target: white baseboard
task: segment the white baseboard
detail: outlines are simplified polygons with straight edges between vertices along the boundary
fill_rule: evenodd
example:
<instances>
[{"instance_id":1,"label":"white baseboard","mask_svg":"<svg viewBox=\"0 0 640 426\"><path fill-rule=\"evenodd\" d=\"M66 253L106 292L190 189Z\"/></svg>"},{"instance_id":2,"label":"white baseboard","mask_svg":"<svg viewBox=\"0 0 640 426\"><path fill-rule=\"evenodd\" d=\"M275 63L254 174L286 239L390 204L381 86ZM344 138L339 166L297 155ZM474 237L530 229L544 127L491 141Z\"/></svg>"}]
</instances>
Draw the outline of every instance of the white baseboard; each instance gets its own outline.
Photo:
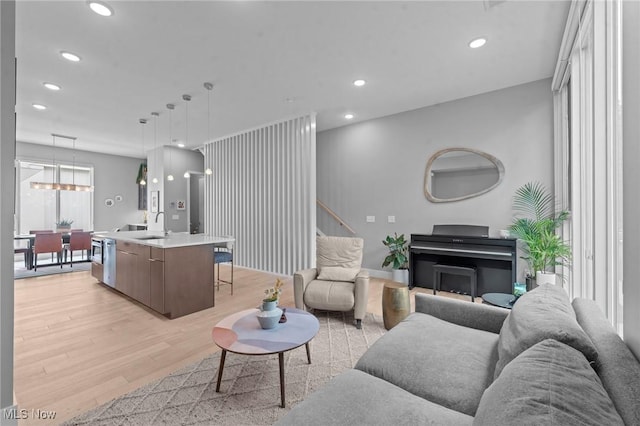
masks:
<instances>
[{"instance_id":1,"label":"white baseboard","mask_svg":"<svg viewBox=\"0 0 640 426\"><path fill-rule=\"evenodd\" d=\"M365 270L369 272L369 276L375 278L387 279L391 280L392 278L392 272L389 271L372 269L362 268Z\"/></svg>"},{"instance_id":2,"label":"white baseboard","mask_svg":"<svg viewBox=\"0 0 640 426\"><path fill-rule=\"evenodd\" d=\"M17 405L13 405L3 408L2 409L0 415L0 426L18 426L18 419L21 418L22 414L19 409Z\"/></svg>"}]
</instances>

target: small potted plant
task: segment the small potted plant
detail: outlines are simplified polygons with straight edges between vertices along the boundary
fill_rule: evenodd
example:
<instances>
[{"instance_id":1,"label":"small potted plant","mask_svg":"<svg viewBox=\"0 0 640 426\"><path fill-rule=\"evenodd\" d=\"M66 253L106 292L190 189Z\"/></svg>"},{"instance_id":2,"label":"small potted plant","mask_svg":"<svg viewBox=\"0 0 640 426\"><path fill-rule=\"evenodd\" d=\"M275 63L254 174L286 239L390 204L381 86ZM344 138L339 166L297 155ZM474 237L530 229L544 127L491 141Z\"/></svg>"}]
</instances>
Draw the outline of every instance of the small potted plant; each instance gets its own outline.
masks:
<instances>
[{"instance_id":1,"label":"small potted plant","mask_svg":"<svg viewBox=\"0 0 640 426\"><path fill-rule=\"evenodd\" d=\"M385 258L382 264L382 268L391 265L392 269L392 279L397 282L408 284L408 242L405 238L404 234L399 235L395 232L393 237L388 235L382 242L388 249L389 253Z\"/></svg>"},{"instance_id":2,"label":"small potted plant","mask_svg":"<svg viewBox=\"0 0 640 426\"><path fill-rule=\"evenodd\" d=\"M266 311L269 310L275 309L278 303L278 300L282 290L281 289L285 283L281 280L277 279L275 285L271 288L265 290L265 297L263 301L262 309Z\"/></svg>"},{"instance_id":3,"label":"small potted plant","mask_svg":"<svg viewBox=\"0 0 640 426\"><path fill-rule=\"evenodd\" d=\"M60 220L60 221L56 223L56 227L58 232L68 232L70 229L73 222L73 220L63 219Z\"/></svg>"},{"instance_id":4,"label":"small potted plant","mask_svg":"<svg viewBox=\"0 0 640 426\"><path fill-rule=\"evenodd\" d=\"M265 290L265 297L263 300L260 312L257 313L257 319L262 329L272 329L277 325L283 314L283 310L277 307L279 296L284 283L281 279L277 279L275 285L271 288Z\"/></svg>"},{"instance_id":5,"label":"small potted plant","mask_svg":"<svg viewBox=\"0 0 640 426\"><path fill-rule=\"evenodd\" d=\"M571 248L568 243L562 240L555 232L569 216L569 211L555 211L555 202L553 196L547 192L542 184L529 182L516 191L513 202L513 209L517 212L513 222L509 229L512 234L522 241L524 254L522 258L527 261L531 270L532 278L536 278L532 287L546 283L556 283L555 266L566 265L570 262L571 254Z\"/></svg>"}]
</instances>

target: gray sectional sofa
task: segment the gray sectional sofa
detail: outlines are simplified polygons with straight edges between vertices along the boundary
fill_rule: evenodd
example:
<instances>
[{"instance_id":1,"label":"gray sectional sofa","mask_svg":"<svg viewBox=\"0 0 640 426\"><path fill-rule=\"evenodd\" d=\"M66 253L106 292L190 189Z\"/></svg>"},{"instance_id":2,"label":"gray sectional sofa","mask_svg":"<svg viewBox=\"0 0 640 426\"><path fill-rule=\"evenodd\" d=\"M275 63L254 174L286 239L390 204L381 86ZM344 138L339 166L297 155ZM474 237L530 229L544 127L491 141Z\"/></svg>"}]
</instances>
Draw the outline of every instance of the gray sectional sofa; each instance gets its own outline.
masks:
<instances>
[{"instance_id":1,"label":"gray sectional sofa","mask_svg":"<svg viewBox=\"0 0 640 426\"><path fill-rule=\"evenodd\" d=\"M363 355L354 368L340 374L291 410L278 424L283 425L549 425L640 425L640 364L607 321L594 302L584 299L569 300L565 291L559 286L544 285L522 296L511 311L495 307L423 294L416 294L416 311L382 337Z\"/></svg>"}]
</instances>

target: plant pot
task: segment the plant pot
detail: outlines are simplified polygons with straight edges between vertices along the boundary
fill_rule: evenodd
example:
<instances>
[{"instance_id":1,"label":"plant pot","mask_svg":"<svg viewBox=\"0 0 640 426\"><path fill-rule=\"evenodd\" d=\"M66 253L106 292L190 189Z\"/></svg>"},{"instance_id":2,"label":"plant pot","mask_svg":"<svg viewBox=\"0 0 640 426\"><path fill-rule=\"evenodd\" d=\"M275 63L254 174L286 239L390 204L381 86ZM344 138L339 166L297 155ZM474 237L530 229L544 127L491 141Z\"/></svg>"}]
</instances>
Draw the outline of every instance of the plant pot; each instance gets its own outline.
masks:
<instances>
[{"instance_id":1,"label":"plant pot","mask_svg":"<svg viewBox=\"0 0 640 426\"><path fill-rule=\"evenodd\" d=\"M399 283L408 284L408 269L393 269L392 272L392 280Z\"/></svg>"},{"instance_id":2,"label":"plant pot","mask_svg":"<svg viewBox=\"0 0 640 426\"><path fill-rule=\"evenodd\" d=\"M556 284L556 275L557 274L548 272L538 271L536 274L536 282L537 286L538 286L545 284Z\"/></svg>"},{"instance_id":3,"label":"plant pot","mask_svg":"<svg viewBox=\"0 0 640 426\"><path fill-rule=\"evenodd\" d=\"M263 306L267 305L271 308L267 310L264 309L257 313L257 318L260 325L262 329L272 329L278 324L283 312L282 309L276 307L277 301L272 302L263 302Z\"/></svg>"},{"instance_id":4,"label":"plant pot","mask_svg":"<svg viewBox=\"0 0 640 426\"><path fill-rule=\"evenodd\" d=\"M273 310L277 308L278 301L277 300L273 301L267 301L263 300L261 310L264 311L269 311Z\"/></svg>"}]
</instances>

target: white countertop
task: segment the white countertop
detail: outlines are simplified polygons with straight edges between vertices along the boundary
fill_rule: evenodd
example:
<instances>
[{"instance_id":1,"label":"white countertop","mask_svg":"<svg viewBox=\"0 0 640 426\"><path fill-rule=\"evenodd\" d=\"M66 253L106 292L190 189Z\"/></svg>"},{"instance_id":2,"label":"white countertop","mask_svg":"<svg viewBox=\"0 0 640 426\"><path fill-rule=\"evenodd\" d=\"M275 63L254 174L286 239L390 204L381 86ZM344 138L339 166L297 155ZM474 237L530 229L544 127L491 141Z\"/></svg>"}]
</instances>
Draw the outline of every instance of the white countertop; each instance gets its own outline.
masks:
<instances>
[{"instance_id":1,"label":"white countertop","mask_svg":"<svg viewBox=\"0 0 640 426\"><path fill-rule=\"evenodd\" d=\"M230 242L234 242L235 238L228 236L210 236L203 234L190 234L186 232L180 232L170 233L166 236L162 236L162 232L141 230L137 231L111 232L100 235L101 237L124 241L161 248L172 248L199 245L222 245Z\"/></svg>"}]
</instances>

